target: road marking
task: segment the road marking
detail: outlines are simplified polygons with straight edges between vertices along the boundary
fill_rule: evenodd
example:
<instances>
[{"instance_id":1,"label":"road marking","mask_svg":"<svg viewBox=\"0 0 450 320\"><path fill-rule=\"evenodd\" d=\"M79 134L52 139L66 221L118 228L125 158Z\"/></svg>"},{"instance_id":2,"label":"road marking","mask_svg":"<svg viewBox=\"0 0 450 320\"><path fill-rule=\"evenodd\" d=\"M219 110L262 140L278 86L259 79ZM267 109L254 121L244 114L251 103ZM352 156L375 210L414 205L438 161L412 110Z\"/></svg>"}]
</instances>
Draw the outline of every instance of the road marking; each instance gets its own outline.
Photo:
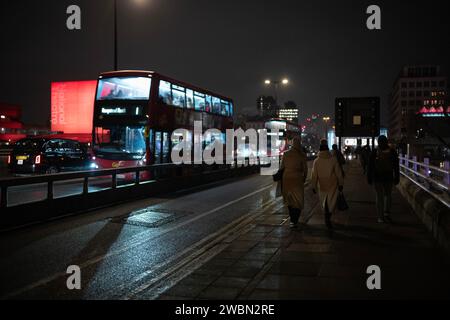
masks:
<instances>
[{"instance_id":1,"label":"road marking","mask_svg":"<svg viewBox=\"0 0 450 320\"><path fill-rule=\"evenodd\" d=\"M123 291L125 287L130 285L130 283L136 283L151 275L159 272L164 267L191 252L192 254L179 262L192 260L192 256L197 255L203 252L208 248L214 245L220 237L221 241L223 237L221 237L224 233L228 236L233 234L240 225L247 225L258 216L257 212L265 210L273 204L276 199L271 199L262 204L261 207L246 214L226 225L226 226L193 244L181 252L171 257L167 260L158 264L143 272L125 284L118 287L114 288L114 292ZM104 294L105 299L114 295L115 294ZM191 251L198 249L194 252Z\"/></svg>"},{"instance_id":2,"label":"road marking","mask_svg":"<svg viewBox=\"0 0 450 320\"><path fill-rule=\"evenodd\" d=\"M260 208L246 215L247 217L240 222L226 233L221 230L215 233L218 237L204 246L155 277L150 279L127 295L121 298L127 300L131 299L143 291L157 284L162 280L166 278L170 278L169 284L166 283L155 288L150 299L155 299L162 293L166 291L192 273L225 249L232 244L233 241L241 235L249 231L249 224L254 220L264 214L266 210L278 204L275 198L273 200L266 202L268 204L264 208ZM210 239L207 239L200 241L189 248L192 249L199 246L200 242L205 242ZM234 239L230 240L230 235Z\"/></svg>"},{"instance_id":3,"label":"road marking","mask_svg":"<svg viewBox=\"0 0 450 320\"><path fill-rule=\"evenodd\" d=\"M146 239L133 239L129 243L118 249L90 259L79 265L81 269L82 269L108 258L117 255L141 245L149 241L153 240L170 232L200 219L246 199L273 187L272 182L271 184L261 188L237 199L230 201L225 204L203 213L183 222L161 231L161 232L154 236ZM65 272L60 272L35 282L29 285L13 291L0 297L0 299L8 299L19 295L36 288L42 286L59 278L67 276ZM132 238L142 238L142 234L141 233Z\"/></svg>"}]
</instances>

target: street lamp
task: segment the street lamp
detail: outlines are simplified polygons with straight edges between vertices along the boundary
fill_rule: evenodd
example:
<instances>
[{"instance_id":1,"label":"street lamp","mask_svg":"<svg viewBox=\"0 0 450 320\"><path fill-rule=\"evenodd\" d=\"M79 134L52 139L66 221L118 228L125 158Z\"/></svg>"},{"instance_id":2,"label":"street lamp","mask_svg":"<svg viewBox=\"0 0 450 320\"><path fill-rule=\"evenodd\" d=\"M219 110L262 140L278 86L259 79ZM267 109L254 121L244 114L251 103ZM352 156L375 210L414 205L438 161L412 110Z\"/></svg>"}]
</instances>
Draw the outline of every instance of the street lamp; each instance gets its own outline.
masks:
<instances>
[{"instance_id":1,"label":"street lamp","mask_svg":"<svg viewBox=\"0 0 450 320\"><path fill-rule=\"evenodd\" d=\"M285 79L273 81L269 79L266 79L265 82L266 85L272 85L274 86L275 94L275 102L278 106L278 93L277 91L280 84L284 86L286 86L289 84L289 80L287 78L283 78Z\"/></svg>"},{"instance_id":2,"label":"street lamp","mask_svg":"<svg viewBox=\"0 0 450 320\"><path fill-rule=\"evenodd\" d=\"M118 69L118 21L117 23L118 17L117 19L118 13L117 15L118 0L114 0L114 71L117 71ZM133 1L137 4L141 4L146 1L144 0L135 0Z\"/></svg>"},{"instance_id":3,"label":"street lamp","mask_svg":"<svg viewBox=\"0 0 450 320\"><path fill-rule=\"evenodd\" d=\"M325 139L328 139L328 123L330 122L331 118L327 116L328 117L323 117L323 121L325 122Z\"/></svg>"},{"instance_id":4,"label":"street lamp","mask_svg":"<svg viewBox=\"0 0 450 320\"><path fill-rule=\"evenodd\" d=\"M117 0L114 0L114 71L117 71L118 69L118 52L117 47L118 49L117 32Z\"/></svg>"}]
</instances>

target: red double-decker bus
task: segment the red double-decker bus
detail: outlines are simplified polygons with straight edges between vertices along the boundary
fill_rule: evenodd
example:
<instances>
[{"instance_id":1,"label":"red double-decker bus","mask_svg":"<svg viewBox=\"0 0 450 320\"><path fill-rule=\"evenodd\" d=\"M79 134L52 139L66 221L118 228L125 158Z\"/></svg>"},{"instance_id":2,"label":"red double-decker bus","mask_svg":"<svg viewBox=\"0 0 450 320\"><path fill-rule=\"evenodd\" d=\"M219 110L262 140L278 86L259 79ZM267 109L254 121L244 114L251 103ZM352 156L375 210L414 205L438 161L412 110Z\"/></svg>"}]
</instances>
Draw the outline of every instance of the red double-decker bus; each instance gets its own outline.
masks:
<instances>
[{"instance_id":1,"label":"red double-decker bus","mask_svg":"<svg viewBox=\"0 0 450 320\"><path fill-rule=\"evenodd\" d=\"M204 146L220 138L224 143L226 129L233 129L233 100L223 96L178 80L173 79L152 71L119 71L103 73L99 76L96 93L94 109L93 130L93 149L99 168L114 168L167 163L171 163L171 151L173 146L181 142L181 138L171 134L178 129L189 129L191 142L193 138L194 121L203 121L203 131L212 128L219 129L222 133L220 137L215 136L205 137Z\"/></svg>"}]
</instances>

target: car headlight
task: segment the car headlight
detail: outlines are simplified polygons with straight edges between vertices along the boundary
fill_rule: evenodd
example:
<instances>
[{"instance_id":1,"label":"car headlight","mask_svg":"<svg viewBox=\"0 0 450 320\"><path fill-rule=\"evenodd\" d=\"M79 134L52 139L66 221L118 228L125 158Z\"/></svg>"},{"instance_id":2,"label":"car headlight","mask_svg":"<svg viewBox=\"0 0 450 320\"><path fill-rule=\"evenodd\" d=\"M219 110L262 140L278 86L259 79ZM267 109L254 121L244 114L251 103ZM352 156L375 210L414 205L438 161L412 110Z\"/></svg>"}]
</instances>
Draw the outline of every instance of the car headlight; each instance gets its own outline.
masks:
<instances>
[{"instance_id":1,"label":"car headlight","mask_svg":"<svg viewBox=\"0 0 450 320\"><path fill-rule=\"evenodd\" d=\"M97 169L100 167L95 163L91 163L90 168L93 169Z\"/></svg>"}]
</instances>

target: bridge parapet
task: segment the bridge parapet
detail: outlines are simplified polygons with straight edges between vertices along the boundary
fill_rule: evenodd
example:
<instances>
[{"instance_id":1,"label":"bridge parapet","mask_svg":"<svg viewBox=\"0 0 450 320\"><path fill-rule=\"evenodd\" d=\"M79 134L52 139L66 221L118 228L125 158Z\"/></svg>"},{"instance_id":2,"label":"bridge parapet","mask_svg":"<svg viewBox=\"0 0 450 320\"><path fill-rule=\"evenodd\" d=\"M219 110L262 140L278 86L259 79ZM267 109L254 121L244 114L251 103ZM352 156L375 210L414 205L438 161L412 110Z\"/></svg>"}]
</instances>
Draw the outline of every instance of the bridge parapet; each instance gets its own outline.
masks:
<instances>
[{"instance_id":1,"label":"bridge parapet","mask_svg":"<svg viewBox=\"0 0 450 320\"><path fill-rule=\"evenodd\" d=\"M449 162L443 162L440 167L430 165L429 159L424 159L424 162L419 162L415 156L411 158L404 156L400 158L401 181L399 187L401 193L413 208L415 212L431 233L439 245L450 255L450 199L449 186L450 188Z\"/></svg>"}]
</instances>

